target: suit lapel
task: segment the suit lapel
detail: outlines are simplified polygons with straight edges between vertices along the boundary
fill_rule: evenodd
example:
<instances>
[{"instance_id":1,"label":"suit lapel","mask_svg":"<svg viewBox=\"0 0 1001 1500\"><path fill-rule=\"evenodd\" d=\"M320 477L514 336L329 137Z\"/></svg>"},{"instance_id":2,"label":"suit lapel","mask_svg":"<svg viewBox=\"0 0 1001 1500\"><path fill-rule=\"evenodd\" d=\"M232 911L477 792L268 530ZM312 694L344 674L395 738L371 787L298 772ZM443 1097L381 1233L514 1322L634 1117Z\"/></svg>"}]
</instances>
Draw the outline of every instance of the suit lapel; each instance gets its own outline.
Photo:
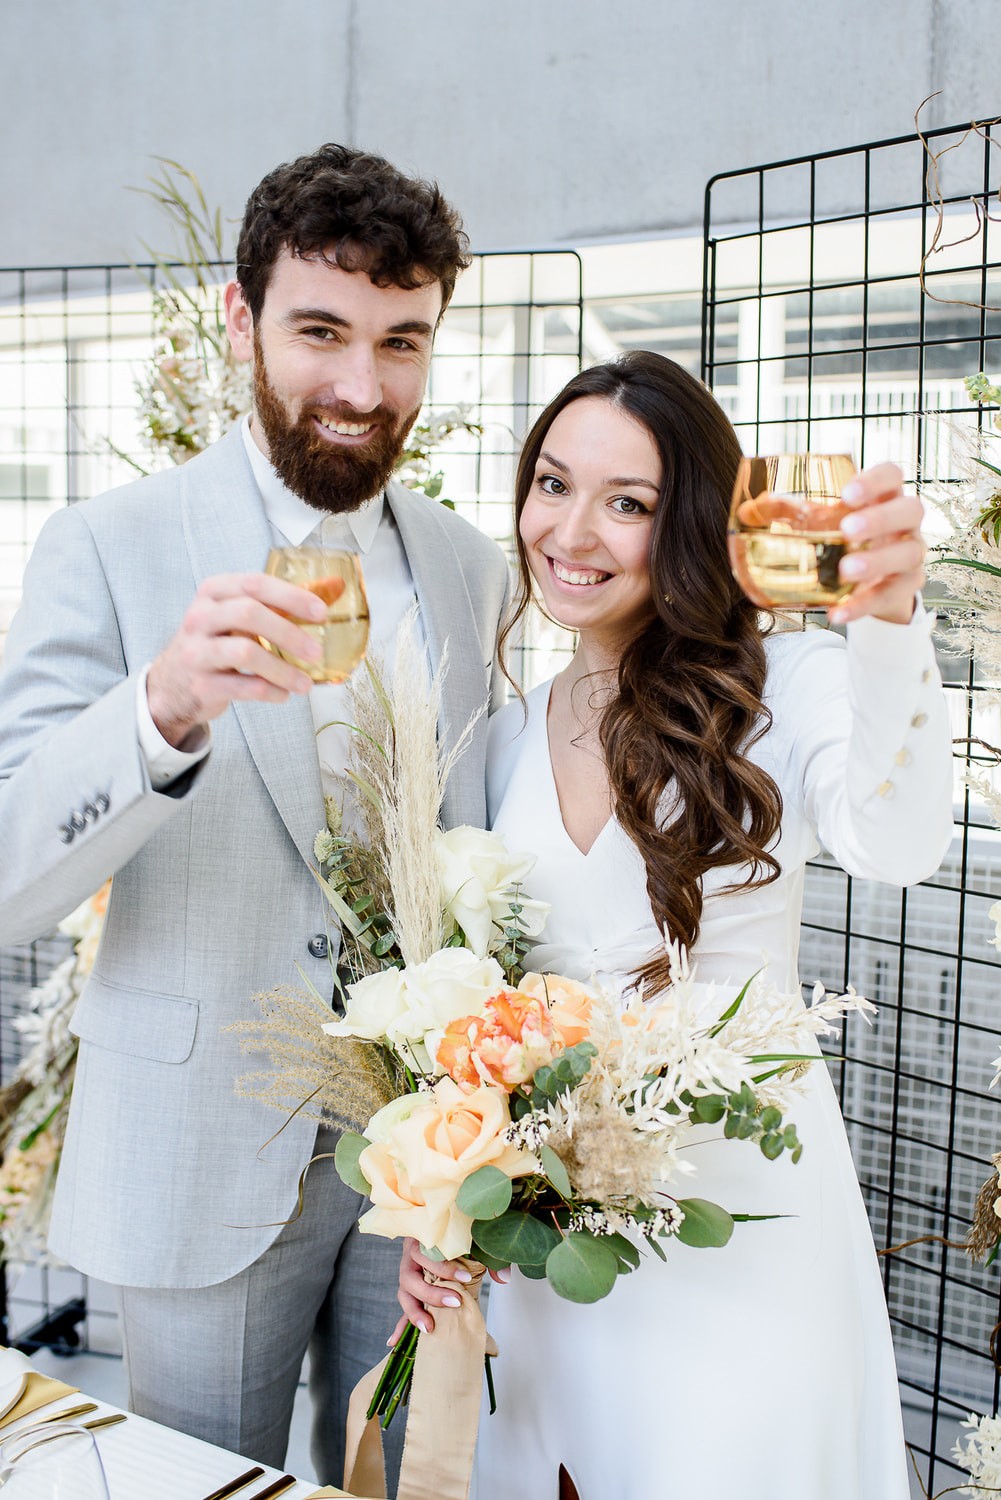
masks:
<instances>
[{"instance_id":1,"label":"suit lapel","mask_svg":"<svg viewBox=\"0 0 1001 1500\"><path fill-rule=\"evenodd\" d=\"M437 666L447 645L447 672L444 680L439 735L443 747L450 748L472 717L487 700L493 648L483 646L464 571L438 505L414 493L395 480L387 486L386 495L408 557L433 664ZM448 827L461 820L483 822L484 815L481 771L473 767L470 781L471 758L462 756L449 782L443 807L443 820Z\"/></svg>"},{"instance_id":2,"label":"suit lapel","mask_svg":"<svg viewBox=\"0 0 1001 1500\"><path fill-rule=\"evenodd\" d=\"M181 469L180 476L185 483L183 504L186 539L197 583L218 573L261 572L273 539L238 425L200 458ZM312 715L308 698L295 696L283 705L241 702L232 705L257 769L289 833L307 863L314 863L313 841L324 820L322 791Z\"/></svg>"}]
</instances>

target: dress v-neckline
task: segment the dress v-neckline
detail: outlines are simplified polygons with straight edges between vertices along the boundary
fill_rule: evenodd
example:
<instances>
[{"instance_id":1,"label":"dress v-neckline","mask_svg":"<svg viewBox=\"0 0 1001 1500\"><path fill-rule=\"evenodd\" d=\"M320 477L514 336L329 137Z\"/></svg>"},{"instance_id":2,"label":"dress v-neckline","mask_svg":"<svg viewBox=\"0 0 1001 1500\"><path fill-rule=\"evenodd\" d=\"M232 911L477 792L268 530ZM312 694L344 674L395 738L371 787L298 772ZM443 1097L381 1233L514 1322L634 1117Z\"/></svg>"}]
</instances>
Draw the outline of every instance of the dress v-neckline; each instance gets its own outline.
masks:
<instances>
[{"instance_id":1,"label":"dress v-neckline","mask_svg":"<svg viewBox=\"0 0 1001 1500\"><path fill-rule=\"evenodd\" d=\"M582 860L587 860L615 822L614 816L611 812L586 850L579 845L569 832L564 819L554 767L548 727L548 723L553 681L550 681L544 698L541 727L545 751L544 761L548 771L548 783L551 794L556 820L566 841Z\"/></svg>"}]
</instances>

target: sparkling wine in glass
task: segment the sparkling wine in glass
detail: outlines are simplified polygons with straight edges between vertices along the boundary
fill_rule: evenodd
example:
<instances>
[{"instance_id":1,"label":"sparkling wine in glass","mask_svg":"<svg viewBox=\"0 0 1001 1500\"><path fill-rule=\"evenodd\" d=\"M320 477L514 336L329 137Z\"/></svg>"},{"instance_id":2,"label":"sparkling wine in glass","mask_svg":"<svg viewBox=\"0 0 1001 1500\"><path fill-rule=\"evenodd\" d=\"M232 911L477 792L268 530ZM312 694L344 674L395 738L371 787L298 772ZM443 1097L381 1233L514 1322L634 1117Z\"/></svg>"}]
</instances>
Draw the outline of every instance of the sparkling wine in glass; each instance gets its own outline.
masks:
<instances>
[{"instance_id":1,"label":"sparkling wine in glass","mask_svg":"<svg viewBox=\"0 0 1001 1500\"><path fill-rule=\"evenodd\" d=\"M318 623L296 620L309 635L321 643L323 654L320 662L306 662L295 657L262 638L262 644L306 673L316 683L343 683L364 658L369 636L369 612L360 561L352 552L305 546L274 548L269 553L265 567L266 573L299 586L320 597L328 606L327 619Z\"/></svg>"},{"instance_id":2,"label":"sparkling wine in glass","mask_svg":"<svg viewBox=\"0 0 1001 1500\"><path fill-rule=\"evenodd\" d=\"M833 606L850 593L853 585L839 578L839 564L848 547L840 525L849 508L841 498L844 487L857 472L852 457L846 454L795 453L742 458L733 494L728 529L728 543L732 570L747 596L762 608L799 610Z\"/></svg>"},{"instance_id":3,"label":"sparkling wine in glass","mask_svg":"<svg viewBox=\"0 0 1001 1500\"><path fill-rule=\"evenodd\" d=\"M92 1433L83 1427L69 1422L51 1421L34 1425L4 1439L0 1447L0 1500L66 1500L109 1500L109 1492L101 1459Z\"/></svg>"}]
</instances>

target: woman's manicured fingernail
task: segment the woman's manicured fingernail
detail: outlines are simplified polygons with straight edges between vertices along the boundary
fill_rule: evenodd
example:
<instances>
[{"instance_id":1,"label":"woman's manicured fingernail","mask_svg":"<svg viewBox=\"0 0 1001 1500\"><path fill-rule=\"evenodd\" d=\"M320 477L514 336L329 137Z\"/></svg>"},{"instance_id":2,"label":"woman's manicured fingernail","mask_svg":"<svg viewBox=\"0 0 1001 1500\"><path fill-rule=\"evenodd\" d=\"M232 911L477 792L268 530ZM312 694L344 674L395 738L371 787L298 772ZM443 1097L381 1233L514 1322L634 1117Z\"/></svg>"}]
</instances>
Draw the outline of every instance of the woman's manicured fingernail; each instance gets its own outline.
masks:
<instances>
[{"instance_id":1,"label":"woman's manicured fingernail","mask_svg":"<svg viewBox=\"0 0 1001 1500\"><path fill-rule=\"evenodd\" d=\"M397 1342L395 1335L389 1337L386 1342L386 1347L391 1349L394 1348Z\"/></svg>"},{"instance_id":2,"label":"woman's manicured fingernail","mask_svg":"<svg viewBox=\"0 0 1001 1500\"><path fill-rule=\"evenodd\" d=\"M849 504L855 504L861 501L865 495L865 489L862 483L858 480L851 480L844 488L842 492L842 498Z\"/></svg>"},{"instance_id":3,"label":"woman's manicured fingernail","mask_svg":"<svg viewBox=\"0 0 1001 1500\"><path fill-rule=\"evenodd\" d=\"M865 530L866 524L865 518L859 515L845 517L840 524L840 530L845 536L856 537Z\"/></svg>"},{"instance_id":4,"label":"woman's manicured fingernail","mask_svg":"<svg viewBox=\"0 0 1001 1500\"><path fill-rule=\"evenodd\" d=\"M505 1268L497 1271L496 1276L498 1281L504 1284L510 1283L511 1277L511 1273L509 1269Z\"/></svg>"},{"instance_id":5,"label":"woman's manicured fingernail","mask_svg":"<svg viewBox=\"0 0 1001 1500\"><path fill-rule=\"evenodd\" d=\"M423 1319L418 1319L416 1325L420 1331L426 1334L430 1332L430 1328L428 1322Z\"/></svg>"},{"instance_id":6,"label":"woman's manicured fingernail","mask_svg":"<svg viewBox=\"0 0 1001 1500\"><path fill-rule=\"evenodd\" d=\"M839 569L840 575L843 579L855 580L865 576L868 569L868 565L865 559L859 556L850 555L842 558Z\"/></svg>"},{"instance_id":7,"label":"woman's manicured fingernail","mask_svg":"<svg viewBox=\"0 0 1001 1500\"><path fill-rule=\"evenodd\" d=\"M447 1293L442 1298L442 1305L449 1307L457 1307L461 1306L461 1298L452 1293Z\"/></svg>"},{"instance_id":8,"label":"woman's manicured fingernail","mask_svg":"<svg viewBox=\"0 0 1001 1500\"><path fill-rule=\"evenodd\" d=\"M472 1281L472 1274L463 1268L458 1268L455 1273L454 1279L462 1283L467 1283Z\"/></svg>"},{"instance_id":9,"label":"woman's manicured fingernail","mask_svg":"<svg viewBox=\"0 0 1001 1500\"><path fill-rule=\"evenodd\" d=\"M842 608L836 608L829 611L829 619L832 624L840 624L844 623L849 619L849 615L848 611Z\"/></svg>"}]
</instances>

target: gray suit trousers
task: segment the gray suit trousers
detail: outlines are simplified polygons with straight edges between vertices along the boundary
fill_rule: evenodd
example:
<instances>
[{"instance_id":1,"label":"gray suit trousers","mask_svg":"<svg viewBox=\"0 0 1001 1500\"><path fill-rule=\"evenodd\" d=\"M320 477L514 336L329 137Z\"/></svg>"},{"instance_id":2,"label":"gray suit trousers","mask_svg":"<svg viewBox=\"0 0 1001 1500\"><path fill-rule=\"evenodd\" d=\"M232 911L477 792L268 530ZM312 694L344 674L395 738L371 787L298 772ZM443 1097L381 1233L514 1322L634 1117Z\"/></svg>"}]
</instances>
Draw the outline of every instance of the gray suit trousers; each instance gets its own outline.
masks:
<instances>
[{"instance_id":1,"label":"gray suit trousers","mask_svg":"<svg viewBox=\"0 0 1001 1500\"><path fill-rule=\"evenodd\" d=\"M304 1188L304 1210L249 1267L224 1282L196 1289L119 1288L130 1407L134 1412L233 1451L256 1463L284 1466L293 1401L305 1352L310 1353L310 1387L314 1408L312 1456L320 1483L342 1484L347 1404L355 1382L386 1354L386 1342L399 1314L396 1298L400 1252L399 1243L357 1233L356 1223L363 1201L339 1180L332 1160L320 1160L311 1167ZM394 1494L405 1425L402 1412L385 1436L389 1494ZM317 1155L332 1150L337 1136L322 1128L317 1139Z\"/></svg>"}]
</instances>

